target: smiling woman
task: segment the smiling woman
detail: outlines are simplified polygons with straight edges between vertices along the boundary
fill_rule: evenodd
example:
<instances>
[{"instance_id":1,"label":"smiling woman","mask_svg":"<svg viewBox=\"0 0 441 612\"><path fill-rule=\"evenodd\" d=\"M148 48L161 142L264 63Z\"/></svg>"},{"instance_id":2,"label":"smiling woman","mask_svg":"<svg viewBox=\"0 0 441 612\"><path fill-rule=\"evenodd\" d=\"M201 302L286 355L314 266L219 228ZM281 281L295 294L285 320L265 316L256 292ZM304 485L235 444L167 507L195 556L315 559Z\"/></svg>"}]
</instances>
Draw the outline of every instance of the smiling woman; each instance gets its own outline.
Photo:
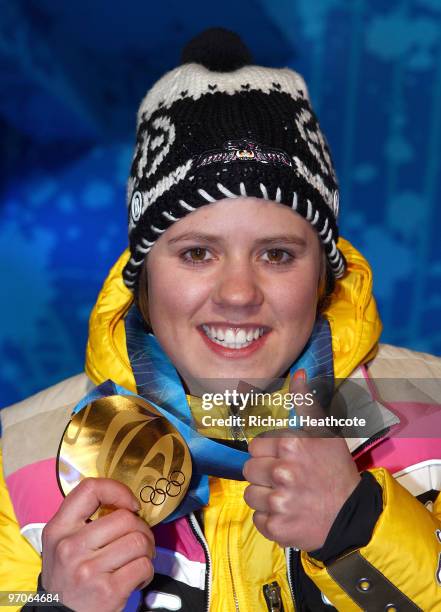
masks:
<instances>
[{"instance_id":1,"label":"smiling woman","mask_svg":"<svg viewBox=\"0 0 441 612\"><path fill-rule=\"evenodd\" d=\"M428 414L427 397L396 402L397 383L384 401L376 387L376 377L441 377L440 359L379 344L381 325L373 296L371 269L361 254L338 235L339 191L329 149L313 111L303 79L292 70L255 67L242 41L231 32L216 28L200 35L185 47L182 64L155 84L140 105L135 151L128 186L129 247L109 273L92 314L85 372L2 412L5 483L1 484L0 558L9 572L0 587L30 590L36 587L61 594L64 605L78 612L123 610L134 590L143 592L138 610L170 610L223 612L353 610L441 610L441 446L438 439L392 438L391 427ZM106 427L95 402L115 392L156 403L153 425L159 412L179 428L191 451L194 472L184 491L185 472L173 466L185 443L163 445L159 423L153 447L142 434L145 417L125 409ZM91 442L81 448L81 460L104 477L85 478L72 464L65 464L64 480L81 481L63 500L58 485L55 459L60 448L78 438L91 421ZM310 384L319 379L348 399L347 414L325 415ZM182 493L183 501L163 523L152 528L141 518L147 504L159 505ZM133 472L154 478L144 487L124 485ZM363 402L353 395L353 381L363 381ZM139 462L124 459L127 448L134 449ZM151 459L157 441L161 449Z\"/></svg>"}]
</instances>

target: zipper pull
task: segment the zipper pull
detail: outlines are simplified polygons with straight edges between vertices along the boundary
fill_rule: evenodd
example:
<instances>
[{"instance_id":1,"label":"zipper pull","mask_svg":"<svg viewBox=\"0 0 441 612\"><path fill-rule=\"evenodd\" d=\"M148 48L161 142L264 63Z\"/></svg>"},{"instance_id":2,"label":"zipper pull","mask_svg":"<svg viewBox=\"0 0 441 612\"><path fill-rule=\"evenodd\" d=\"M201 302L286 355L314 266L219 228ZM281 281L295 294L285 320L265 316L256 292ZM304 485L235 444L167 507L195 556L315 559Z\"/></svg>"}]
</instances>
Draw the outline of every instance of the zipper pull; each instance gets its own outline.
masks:
<instances>
[{"instance_id":1,"label":"zipper pull","mask_svg":"<svg viewBox=\"0 0 441 612\"><path fill-rule=\"evenodd\" d=\"M263 587L263 592L268 608L268 612L283 612L283 605L281 597L281 591L280 587L276 581L269 584L265 584Z\"/></svg>"}]
</instances>

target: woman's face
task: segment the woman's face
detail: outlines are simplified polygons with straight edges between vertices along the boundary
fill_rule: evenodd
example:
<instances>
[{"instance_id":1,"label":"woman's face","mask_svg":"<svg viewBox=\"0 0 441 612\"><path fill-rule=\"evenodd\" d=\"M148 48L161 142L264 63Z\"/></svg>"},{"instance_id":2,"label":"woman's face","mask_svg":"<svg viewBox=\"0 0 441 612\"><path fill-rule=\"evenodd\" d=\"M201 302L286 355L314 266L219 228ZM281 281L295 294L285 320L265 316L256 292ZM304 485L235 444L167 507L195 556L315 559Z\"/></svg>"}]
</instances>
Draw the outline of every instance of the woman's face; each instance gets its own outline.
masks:
<instances>
[{"instance_id":1,"label":"woman's face","mask_svg":"<svg viewBox=\"0 0 441 612\"><path fill-rule=\"evenodd\" d=\"M158 340L192 393L236 388L240 380L264 388L274 379L283 375L301 352L310 336L316 316L317 292L321 269L321 251L317 234L308 222L284 205L255 198L223 199L205 206L172 225L157 241L148 255L147 266L150 323Z\"/></svg>"}]
</instances>

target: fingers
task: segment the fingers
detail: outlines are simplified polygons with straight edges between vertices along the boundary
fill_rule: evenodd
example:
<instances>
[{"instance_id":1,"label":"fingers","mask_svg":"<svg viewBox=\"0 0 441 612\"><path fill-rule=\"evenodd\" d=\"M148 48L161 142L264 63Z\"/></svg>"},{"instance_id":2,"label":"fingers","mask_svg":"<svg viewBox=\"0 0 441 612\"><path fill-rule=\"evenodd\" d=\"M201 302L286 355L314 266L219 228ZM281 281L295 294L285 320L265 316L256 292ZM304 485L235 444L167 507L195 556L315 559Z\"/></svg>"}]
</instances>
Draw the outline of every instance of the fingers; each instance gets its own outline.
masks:
<instances>
[{"instance_id":1,"label":"fingers","mask_svg":"<svg viewBox=\"0 0 441 612\"><path fill-rule=\"evenodd\" d=\"M270 512L269 503L269 497L271 493L271 489L267 487L263 487L254 485L250 485L245 489L244 494L244 499L248 506L256 511L266 513Z\"/></svg>"},{"instance_id":2,"label":"fingers","mask_svg":"<svg viewBox=\"0 0 441 612\"><path fill-rule=\"evenodd\" d=\"M281 546L291 546L287 539L286 518L281 514L269 514L265 512L255 512L253 516L253 521L256 527L265 538L274 542L276 542Z\"/></svg>"},{"instance_id":3,"label":"fingers","mask_svg":"<svg viewBox=\"0 0 441 612\"><path fill-rule=\"evenodd\" d=\"M48 590L62 591L67 607L77 610L122 610L131 592L141 584L150 582L153 576L153 567L151 559L155 554L154 537L148 525L133 513L140 508L129 488L114 480L102 478L90 478L82 481L64 500L59 510L43 531L43 551L42 580ZM113 512L86 524L86 519L101 506L114 507Z\"/></svg>"},{"instance_id":4,"label":"fingers","mask_svg":"<svg viewBox=\"0 0 441 612\"><path fill-rule=\"evenodd\" d=\"M279 459L283 459L292 462L295 458L299 451L299 447L301 443L300 438L291 435L278 439L277 451Z\"/></svg>"},{"instance_id":5,"label":"fingers","mask_svg":"<svg viewBox=\"0 0 441 612\"><path fill-rule=\"evenodd\" d=\"M95 572L103 573L108 572L112 572L123 567L133 561L141 557L146 557L151 560L155 555L155 547L152 539L143 532L139 531L132 531L112 542L98 551L95 556L88 563L91 569L91 575Z\"/></svg>"},{"instance_id":6,"label":"fingers","mask_svg":"<svg viewBox=\"0 0 441 612\"><path fill-rule=\"evenodd\" d=\"M81 546L91 550L97 550L126 535L132 532L141 532L150 542L154 550L154 537L152 531L145 521L132 512L126 509L118 509L103 517L84 526L77 536L83 540Z\"/></svg>"},{"instance_id":7,"label":"fingers","mask_svg":"<svg viewBox=\"0 0 441 612\"><path fill-rule=\"evenodd\" d=\"M255 485L249 485L244 493L244 499L248 506L258 512L269 514L267 515L288 513L290 509L290 498L286 491L279 489L272 489L267 487L263 487Z\"/></svg>"},{"instance_id":8,"label":"fingers","mask_svg":"<svg viewBox=\"0 0 441 612\"><path fill-rule=\"evenodd\" d=\"M267 528L267 523L269 516L268 512L262 511L256 511L253 515L253 521L256 527L267 539L271 539L269 531Z\"/></svg>"},{"instance_id":9,"label":"fingers","mask_svg":"<svg viewBox=\"0 0 441 612\"><path fill-rule=\"evenodd\" d=\"M251 484L245 489L244 498L247 504L252 508L259 511L274 513L292 511L289 500L290 496L289 493L297 484L297 480L294 466L277 458L271 458L271 460L265 459L252 459L247 462L249 466L244 473L250 472L248 480ZM260 473L260 464L266 462L264 469L265 473L263 477Z\"/></svg>"},{"instance_id":10,"label":"fingers","mask_svg":"<svg viewBox=\"0 0 441 612\"><path fill-rule=\"evenodd\" d=\"M250 483L244 493L245 502L254 510L253 520L256 527L267 539L278 542L282 546L295 546L303 550L314 550L322 546L334 520L343 504L358 483L360 478L355 464L343 439L336 436L325 426L329 419L302 376L296 376L290 381L290 392L296 396L296 417L308 416L317 421L308 425L306 419L297 420L297 424L304 429L282 429L268 432L253 439L249 445L250 459L245 463L243 472L245 477ZM322 388L315 386L314 390L322 397Z\"/></svg>"},{"instance_id":11,"label":"fingers","mask_svg":"<svg viewBox=\"0 0 441 612\"><path fill-rule=\"evenodd\" d=\"M267 432L258 436L250 441L248 445L248 450L251 456L255 458L260 457L273 457L277 456L277 448L278 438L276 437L278 432L273 431L271 432Z\"/></svg>"},{"instance_id":12,"label":"fingers","mask_svg":"<svg viewBox=\"0 0 441 612\"><path fill-rule=\"evenodd\" d=\"M129 593L138 588L143 588L153 580L154 570L151 560L146 557L141 557L132 561L114 572L112 576L112 586L117 592L122 594Z\"/></svg>"},{"instance_id":13,"label":"fingers","mask_svg":"<svg viewBox=\"0 0 441 612\"><path fill-rule=\"evenodd\" d=\"M245 479L254 484L270 487L272 486L273 478L273 472L277 459L271 456L255 457L245 462L243 472Z\"/></svg>"},{"instance_id":14,"label":"fingers","mask_svg":"<svg viewBox=\"0 0 441 612\"><path fill-rule=\"evenodd\" d=\"M289 535L289 529L287 529L287 523L286 518L281 514L267 513L258 511L253 514L253 522L260 533L269 540L277 542L282 547L288 547L295 546Z\"/></svg>"},{"instance_id":15,"label":"fingers","mask_svg":"<svg viewBox=\"0 0 441 612\"><path fill-rule=\"evenodd\" d=\"M57 524L68 525L72 528L68 531L72 531L77 527L83 525L86 520L102 505L111 506L118 508L124 508L133 512L139 509L139 505L133 494L127 486L115 480L106 478L86 478L71 492L68 495L52 520Z\"/></svg>"},{"instance_id":16,"label":"fingers","mask_svg":"<svg viewBox=\"0 0 441 612\"><path fill-rule=\"evenodd\" d=\"M277 457L285 459L293 460L293 454L298 453L301 438L308 437L308 433L292 429L280 429L278 430L270 431L255 438L249 443L248 448L251 457L250 464L259 458L273 459ZM250 479L250 466L248 466L245 478L250 481L258 477L253 468L252 477ZM262 476L266 476L266 471ZM248 462L244 463L246 467ZM263 482L258 484L264 484Z\"/></svg>"}]
</instances>

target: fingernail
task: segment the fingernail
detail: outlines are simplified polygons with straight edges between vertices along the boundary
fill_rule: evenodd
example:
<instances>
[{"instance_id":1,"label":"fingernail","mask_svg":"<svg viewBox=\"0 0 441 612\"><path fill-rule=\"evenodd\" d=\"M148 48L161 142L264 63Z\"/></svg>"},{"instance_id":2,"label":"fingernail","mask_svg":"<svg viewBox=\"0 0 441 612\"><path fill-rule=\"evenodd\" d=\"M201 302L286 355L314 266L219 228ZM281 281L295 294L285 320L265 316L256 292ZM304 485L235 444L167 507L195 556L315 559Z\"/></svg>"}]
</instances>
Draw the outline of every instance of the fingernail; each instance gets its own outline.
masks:
<instances>
[{"instance_id":1,"label":"fingernail","mask_svg":"<svg viewBox=\"0 0 441 612\"><path fill-rule=\"evenodd\" d=\"M306 371L304 368L300 368L302 369L299 369L294 373L293 378L295 380L299 380L306 381L307 378Z\"/></svg>"},{"instance_id":2,"label":"fingernail","mask_svg":"<svg viewBox=\"0 0 441 612\"><path fill-rule=\"evenodd\" d=\"M141 509L140 503L136 500L133 500L133 502L132 506L134 511L137 512Z\"/></svg>"}]
</instances>

